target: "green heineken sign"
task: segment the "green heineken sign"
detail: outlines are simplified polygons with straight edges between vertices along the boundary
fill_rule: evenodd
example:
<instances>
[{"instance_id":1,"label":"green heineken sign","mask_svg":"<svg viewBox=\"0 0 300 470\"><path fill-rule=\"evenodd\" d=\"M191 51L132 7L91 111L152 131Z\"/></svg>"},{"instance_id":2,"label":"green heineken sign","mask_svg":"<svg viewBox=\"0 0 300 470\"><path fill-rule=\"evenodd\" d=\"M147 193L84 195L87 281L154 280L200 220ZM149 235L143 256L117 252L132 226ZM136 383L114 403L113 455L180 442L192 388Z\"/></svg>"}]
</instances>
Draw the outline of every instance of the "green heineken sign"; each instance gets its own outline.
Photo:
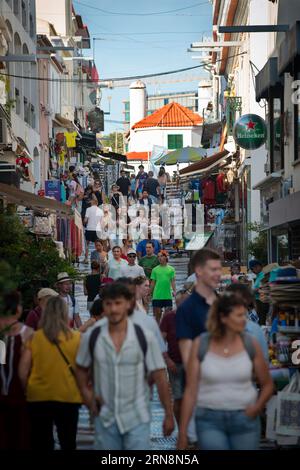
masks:
<instances>
[{"instance_id":1,"label":"green heineken sign","mask_svg":"<svg viewBox=\"0 0 300 470\"><path fill-rule=\"evenodd\" d=\"M262 146L265 142L267 138L267 128L264 120L260 116L253 114L247 114L240 117L236 122L234 126L233 132L233 136L235 141L237 145L244 149L251 150L257 149Z\"/></svg>"}]
</instances>

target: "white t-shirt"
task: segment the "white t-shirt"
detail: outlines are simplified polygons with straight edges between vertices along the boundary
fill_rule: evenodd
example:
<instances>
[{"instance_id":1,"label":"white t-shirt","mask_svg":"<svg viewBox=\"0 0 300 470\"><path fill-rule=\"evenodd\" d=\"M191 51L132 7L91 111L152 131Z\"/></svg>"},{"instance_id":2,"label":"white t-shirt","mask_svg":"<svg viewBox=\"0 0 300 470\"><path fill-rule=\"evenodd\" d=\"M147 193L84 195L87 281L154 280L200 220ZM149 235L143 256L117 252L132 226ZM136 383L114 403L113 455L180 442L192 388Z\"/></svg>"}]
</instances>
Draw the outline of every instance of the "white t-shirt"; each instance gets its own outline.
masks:
<instances>
[{"instance_id":1,"label":"white t-shirt","mask_svg":"<svg viewBox=\"0 0 300 470\"><path fill-rule=\"evenodd\" d=\"M73 304L72 299L70 295L64 296L61 295L61 298L66 302L68 309L68 315L70 320L72 320L74 316L74 314L77 314L78 312L77 304L76 303L76 298L75 300L74 307Z\"/></svg>"},{"instance_id":2,"label":"white t-shirt","mask_svg":"<svg viewBox=\"0 0 300 470\"><path fill-rule=\"evenodd\" d=\"M144 269L140 266L136 264L132 266L128 264L126 266L122 266L121 270L122 274L122 276L133 278L135 278L139 276L145 276L145 274Z\"/></svg>"},{"instance_id":3,"label":"white t-shirt","mask_svg":"<svg viewBox=\"0 0 300 470\"><path fill-rule=\"evenodd\" d=\"M108 277L113 279L115 280L119 278L124 276L122 269L128 265L127 261L121 258L119 262L117 262L114 258L110 260L109 260L108 264L109 268Z\"/></svg>"},{"instance_id":4,"label":"white t-shirt","mask_svg":"<svg viewBox=\"0 0 300 470\"><path fill-rule=\"evenodd\" d=\"M99 232L101 228L100 224L100 221L103 216L103 211L97 206L92 206L88 208L87 208L85 217L88 218L86 229L90 231L94 231L99 230Z\"/></svg>"}]
</instances>

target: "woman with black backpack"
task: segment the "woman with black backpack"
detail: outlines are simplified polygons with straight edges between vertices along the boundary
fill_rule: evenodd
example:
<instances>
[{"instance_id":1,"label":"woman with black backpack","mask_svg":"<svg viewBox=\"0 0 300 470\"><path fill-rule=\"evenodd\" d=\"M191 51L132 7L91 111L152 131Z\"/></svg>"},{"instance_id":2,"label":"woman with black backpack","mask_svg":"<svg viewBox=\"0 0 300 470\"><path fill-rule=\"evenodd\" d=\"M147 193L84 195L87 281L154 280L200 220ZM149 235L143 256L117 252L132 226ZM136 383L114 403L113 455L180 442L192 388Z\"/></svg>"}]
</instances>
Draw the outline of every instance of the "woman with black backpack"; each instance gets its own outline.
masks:
<instances>
[{"instance_id":1,"label":"woman with black backpack","mask_svg":"<svg viewBox=\"0 0 300 470\"><path fill-rule=\"evenodd\" d=\"M187 427L196 403L196 427L199 449L204 450L253 450L258 449L260 440L260 421L259 417L273 392L273 383L260 346L253 337L245 333L247 306L242 298L232 293L228 292L216 299L209 312L207 326L208 333L204 333L194 340L187 370L187 383L183 399L178 441L178 449L185 449L187 442ZM259 395L253 381L253 371L260 388Z\"/></svg>"}]
</instances>

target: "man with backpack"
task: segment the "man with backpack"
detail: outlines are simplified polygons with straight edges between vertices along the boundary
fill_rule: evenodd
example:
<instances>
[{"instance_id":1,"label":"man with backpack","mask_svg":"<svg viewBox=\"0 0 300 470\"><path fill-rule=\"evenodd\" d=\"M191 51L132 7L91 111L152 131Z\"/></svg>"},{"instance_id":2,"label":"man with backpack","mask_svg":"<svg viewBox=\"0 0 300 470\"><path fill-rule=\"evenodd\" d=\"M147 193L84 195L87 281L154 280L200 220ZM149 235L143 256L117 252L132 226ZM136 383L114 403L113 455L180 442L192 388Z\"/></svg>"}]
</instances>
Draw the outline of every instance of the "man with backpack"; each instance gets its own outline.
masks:
<instances>
[{"instance_id":1,"label":"man with backpack","mask_svg":"<svg viewBox=\"0 0 300 470\"><path fill-rule=\"evenodd\" d=\"M77 368L76 372L78 384L85 403L96 416L95 425L95 445L98 450L145 450L150 449L150 426L149 377L156 384L162 405L165 411L165 417L163 423L163 431L165 436L170 435L174 428L174 423L171 400L164 362L158 343L152 333L133 323L129 317L132 310L132 294L129 288L121 283L116 282L105 287L102 294L104 313L107 318L107 322L101 320L83 336L77 358ZM93 391L89 386L91 370L93 378Z\"/></svg>"}]
</instances>

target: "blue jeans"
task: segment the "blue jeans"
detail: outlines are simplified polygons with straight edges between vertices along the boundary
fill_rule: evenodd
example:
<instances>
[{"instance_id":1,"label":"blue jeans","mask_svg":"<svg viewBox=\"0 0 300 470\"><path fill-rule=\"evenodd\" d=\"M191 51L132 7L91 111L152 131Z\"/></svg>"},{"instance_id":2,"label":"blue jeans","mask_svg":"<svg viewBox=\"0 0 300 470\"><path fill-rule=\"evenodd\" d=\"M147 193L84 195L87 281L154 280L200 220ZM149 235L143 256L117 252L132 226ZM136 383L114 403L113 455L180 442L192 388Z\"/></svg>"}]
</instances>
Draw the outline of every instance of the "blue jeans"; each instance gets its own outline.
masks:
<instances>
[{"instance_id":1,"label":"blue jeans","mask_svg":"<svg viewBox=\"0 0 300 470\"><path fill-rule=\"evenodd\" d=\"M200 450L255 450L259 448L260 436L260 417L253 419L248 417L243 410L236 411L214 410L203 408L197 408L196 413L196 430L198 439L198 443Z\"/></svg>"},{"instance_id":2,"label":"blue jeans","mask_svg":"<svg viewBox=\"0 0 300 470\"><path fill-rule=\"evenodd\" d=\"M150 422L141 424L132 429L124 434L121 434L116 423L115 423L108 427L104 427L99 416L95 420L95 450L150 450Z\"/></svg>"}]
</instances>

